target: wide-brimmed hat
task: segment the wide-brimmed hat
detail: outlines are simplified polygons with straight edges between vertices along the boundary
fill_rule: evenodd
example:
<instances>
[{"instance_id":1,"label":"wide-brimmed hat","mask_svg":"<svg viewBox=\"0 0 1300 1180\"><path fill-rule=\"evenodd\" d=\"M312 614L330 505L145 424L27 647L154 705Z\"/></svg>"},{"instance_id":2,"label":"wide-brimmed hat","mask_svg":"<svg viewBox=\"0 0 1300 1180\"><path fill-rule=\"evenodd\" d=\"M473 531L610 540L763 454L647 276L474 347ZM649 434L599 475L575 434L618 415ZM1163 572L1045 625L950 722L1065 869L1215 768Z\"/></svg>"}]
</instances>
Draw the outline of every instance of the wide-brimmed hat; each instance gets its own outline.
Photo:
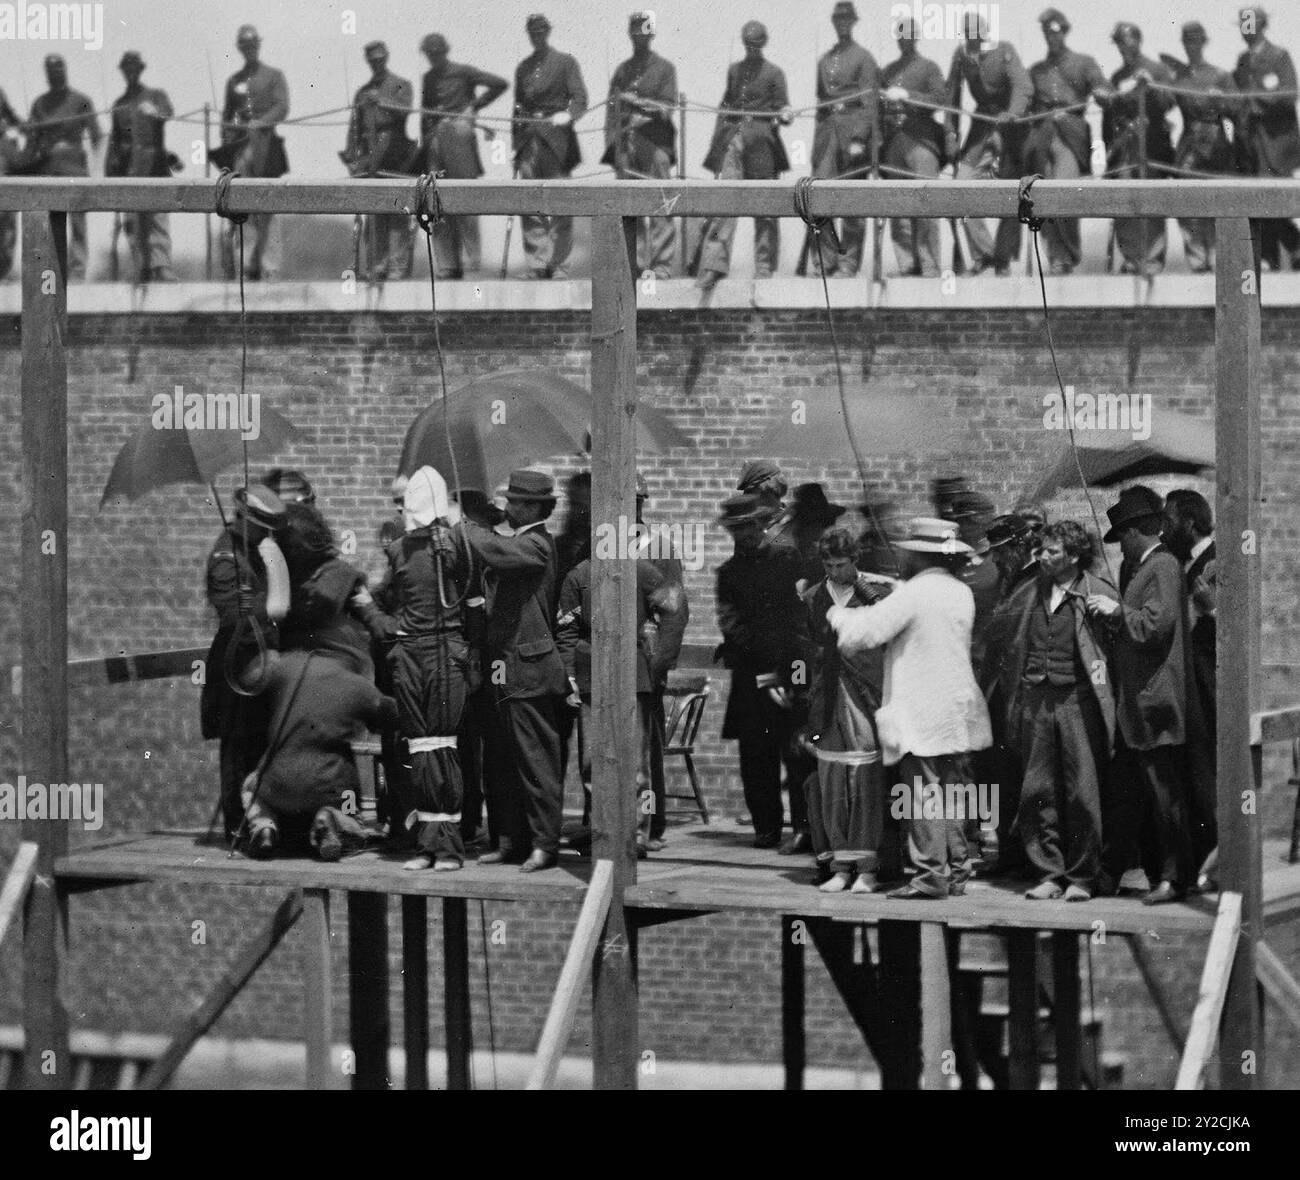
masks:
<instances>
[{"instance_id":1,"label":"wide-brimmed hat","mask_svg":"<svg viewBox=\"0 0 1300 1180\"><path fill-rule=\"evenodd\" d=\"M781 478L781 471L779 465L772 460L764 459L747 460L743 467L736 487L738 491L744 492L772 478Z\"/></svg>"},{"instance_id":2,"label":"wide-brimmed hat","mask_svg":"<svg viewBox=\"0 0 1300 1180\"><path fill-rule=\"evenodd\" d=\"M960 540L955 526L952 521L928 517L916 517L909 522L908 536L893 543L895 548L901 548L912 552L937 553L948 555L968 555L974 552L971 546Z\"/></svg>"},{"instance_id":3,"label":"wide-brimmed hat","mask_svg":"<svg viewBox=\"0 0 1300 1180\"><path fill-rule=\"evenodd\" d=\"M550 476L538 471L525 469L512 472L505 493L506 500L536 502L555 502L554 484Z\"/></svg>"},{"instance_id":4,"label":"wide-brimmed hat","mask_svg":"<svg viewBox=\"0 0 1300 1180\"><path fill-rule=\"evenodd\" d=\"M839 519L847 510L846 506L828 502L823 486L819 483L808 483L796 486L793 493L792 516L804 520L821 522L828 525Z\"/></svg>"},{"instance_id":5,"label":"wide-brimmed hat","mask_svg":"<svg viewBox=\"0 0 1300 1180\"><path fill-rule=\"evenodd\" d=\"M1027 539L1033 533L1033 527L1030 521L1016 514L1012 513L996 517L989 527L986 536L988 548L993 549Z\"/></svg>"},{"instance_id":6,"label":"wide-brimmed hat","mask_svg":"<svg viewBox=\"0 0 1300 1180\"><path fill-rule=\"evenodd\" d=\"M721 513L717 518L717 523L729 529L754 521L761 522L766 520L768 514L763 510L758 496L752 493L738 493L725 499L721 506Z\"/></svg>"},{"instance_id":7,"label":"wide-brimmed hat","mask_svg":"<svg viewBox=\"0 0 1300 1180\"><path fill-rule=\"evenodd\" d=\"M995 505L989 497L979 492L967 489L960 491L951 498L948 515L951 520L959 520L991 515L995 512Z\"/></svg>"},{"instance_id":8,"label":"wide-brimmed hat","mask_svg":"<svg viewBox=\"0 0 1300 1180\"><path fill-rule=\"evenodd\" d=\"M1152 489L1144 485L1135 485L1121 491L1118 502L1106 511L1111 526L1104 536L1103 541L1109 544L1119 540L1120 530L1125 526L1137 520L1161 516L1164 505L1163 499Z\"/></svg>"}]
</instances>

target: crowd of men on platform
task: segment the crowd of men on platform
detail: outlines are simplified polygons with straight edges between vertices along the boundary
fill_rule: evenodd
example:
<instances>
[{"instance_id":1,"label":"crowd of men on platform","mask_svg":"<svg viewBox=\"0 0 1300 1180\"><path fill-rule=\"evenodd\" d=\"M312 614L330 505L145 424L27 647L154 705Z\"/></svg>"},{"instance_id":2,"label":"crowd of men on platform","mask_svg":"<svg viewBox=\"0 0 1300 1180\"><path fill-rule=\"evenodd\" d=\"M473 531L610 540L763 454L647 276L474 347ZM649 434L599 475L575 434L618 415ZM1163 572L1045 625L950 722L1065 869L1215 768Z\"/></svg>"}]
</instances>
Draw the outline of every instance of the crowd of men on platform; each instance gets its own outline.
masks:
<instances>
[{"instance_id":1,"label":"crowd of men on platform","mask_svg":"<svg viewBox=\"0 0 1300 1180\"><path fill-rule=\"evenodd\" d=\"M720 520L734 537L735 553L718 571L717 605L722 657L732 676L722 736L738 741L740 770L758 849L781 845L783 764L792 836L779 851L813 854L819 888L924 900L963 893L971 874L1027 876L1029 899L1084 901L1103 893L1136 894L1150 905L1173 901L1213 881L1215 837L1215 559L1210 505L1193 490L1174 491L1165 500L1144 485L1127 488L1108 512L1107 543L1118 542L1123 555L1116 586L1088 529L1074 520L1048 521L1042 507L1028 503L997 516L992 501L955 478L935 481L933 517L914 519L901 534L881 518L885 505L865 504L868 529L860 535L837 524L846 508L828 504L819 485L804 485L785 510L786 481L774 462L750 462Z\"/></svg>"},{"instance_id":2,"label":"crowd of men on platform","mask_svg":"<svg viewBox=\"0 0 1300 1180\"><path fill-rule=\"evenodd\" d=\"M574 736L588 804L582 830L568 839L580 853L589 850L591 756L584 740L584 715L591 707L590 473L578 473L567 482L568 514L558 538L545 527L558 501L552 479L534 470L515 471L504 493L504 511L477 491L450 492L438 471L424 467L393 484L396 518L381 528L384 560L369 576L343 560L305 477L279 468L237 494L237 511L208 557L206 593L219 618L203 694L203 734L221 742L221 808L227 836L256 858L307 846L329 861L364 846L368 834L360 818L361 789L352 741L364 727L381 731L385 792L380 804L390 846L414 850L407 869L459 870L470 848L480 864L517 863L525 873L552 867L560 849L564 782ZM666 822L663 761L665 683L678 655L689 615L680 560L662 547L651 548L654 531L644 523L645 482L637 480L638 607L637 704L641 723L638 852L661 850Z\"/></svg>"},{"instance_id":3,"label":"crowd of men on platform","mask_svg":"<svg viewBox=\"0 0 1300 1180\"><path fill-rule=\"evenodd\" d=\"M1083 111L1090 99L1103 110L1104 175L1117 177L1290 176L1300 167L1296 72L1288 52L1267 40L1268 13L1256 5L1239 10L1238 27L1246 46L1231 73L1205 61L1205 25L1191 20L1180 31L1185 58L1145 56L1140 27L1124 20L1111 33L1122 64L1107 79L1096 60L1066 47L1071 22L1055 7L1040 14L1047 55L1027 70L1010 42L990 40L984 18L968 11L948 72L918 52L920 29L911 15L893 24L899 57L882 67L852 36L859 17L851 0L838 0L831 15L837 42L818 59L812 173L815 178L937 179L949 165L960 179L1010 178L1032 173L1063 180L1093 173L1091 130ZM449 39L433 32L419 45L429 64L416 107L413 84L388 70L388 47L378 40L363 49L373 76L356 92L342 159L352 176L412 176L426 172L457 180L482 176L475 119L509 88L506 78L451 60ZM667 179L677 163L677 77L673 64L652 50L654 14L635 11L627 24L633 53L611 75L601 161L623 178ZM765 56L767 29L752 19L741 30L745 59L730 65L703 167L721 179L775 179L791 169L779 130L794 120L785 73ZM578 60L550 46L551 23L538 13L525 21L533 52L516 67L511 131L515 177L535 180L570 176L583 157L574 124L590 107ZM246 24L236 37L245 65L227 81L214 162L247 177L278 177L290 167L278 126L289 116L289 91L283 72L261 62L258 31ZM45 61L49 86L23 122L0 93L0 171L88 176L84 137L97 147L101 134L91 100L69 87L64 59L51 54ZM166 92L142 85L143 59L132 50L120 60L127 90L114 102L106 176L167 176L181 165L164 147L164 123L175 114ZM537 214L521 217L527 277L567 278L573 219ZM372 281L410 277L413 222L403 214L367 218L367 275ZM1107 262L1118 246L1122 272L1149 275L1163 269L1167 249L1164 218L1115 220ZM128 214L123 223L139 282L173 278L166 214ZM900 273L939 277L942 272L938 220L901 217L890 224ZM476 217L456 215L435 226L436 273L457 279L482 268ZM1003 218L992 237L981 218L966 218L971 271L1006 273L1021 250L1018 220ZM687 269L706 290L729 273L736 217L708 220ZM244 274L250 279L273 279L281 268L281 247L272 214L257 214L244 235ZM637 267L664 279L673 273L677 230L668 213L640 223ZM861 268L866 219L846 218L819 253L827 273L849 278ZM1051 273L1068 274L1082 261L1078 219L1055 218L1043 230ZM1263 225L1263 261L1272 268L1300 267L1300 228L1277 218ZM1207 219L1180 220L1189 265L1199 273L1213 268L1213 224ZM756 218L755 274L773 274L779 260L779 218ZM69 274L85 277L85 217L73 213ZM222 251L226 277L233 277L237 235L228 226ZM966 139L958 139L966 92L974 104ZM1168 117L1178 108L1182 133L1175 146ZM417 141L405 129L412 113L420 116Z\"/></svg>"},{"instance_id":4,"label":"crowd of men on platform","mask_svg":"<svg viewBox=\"0 0 1300 1180\"><path fill-rule=\"evenodd\" d=\"M735 741L755 848L810 855L819 888L924 900L962 893L973 873L1029 876L1029 899L1085 901L1102 893L1134 893L1157 905L1213 882L1215 844L1215 556L1210 505L1196 491L1127 487L1109 509L1105 540L1123 552L1117 585L1088 528L1025 502L1004 515L960 477L933 482L933 514L898 528L885 503L864 503L865 530L849 530L819 483L790 489L775 462L748 461L717 522L732 536L735 551L717 570L718 660L731 672L722 738ZM353 740L362 726L381 731L389 846L414 850L408 869L458 870L472 851L480 864L517 863L525 873L552 867L559 857L565 775L575 737L588 811L570 846L589 851L591 757L583 736L591 701L592 577L589 473L568 479L565 528L554 538L545 525L559 501L550 476L526 469L511 474L502 510L480 492L452 489L427 465L392 486L397 518L382 526L383 562L365 573L343 560L305 477L279 468L236 494L237 512L208 557L207 592L219 618L202 699L204 737L221 739L221 807L227 834L256 858L307 845L329 860L366 844ZM637 478L637 701L641 732L636 780L639 854L665 847L664 692L690 617L681 562L645 517L646 483Z\"/></svg>"}]
</instances>

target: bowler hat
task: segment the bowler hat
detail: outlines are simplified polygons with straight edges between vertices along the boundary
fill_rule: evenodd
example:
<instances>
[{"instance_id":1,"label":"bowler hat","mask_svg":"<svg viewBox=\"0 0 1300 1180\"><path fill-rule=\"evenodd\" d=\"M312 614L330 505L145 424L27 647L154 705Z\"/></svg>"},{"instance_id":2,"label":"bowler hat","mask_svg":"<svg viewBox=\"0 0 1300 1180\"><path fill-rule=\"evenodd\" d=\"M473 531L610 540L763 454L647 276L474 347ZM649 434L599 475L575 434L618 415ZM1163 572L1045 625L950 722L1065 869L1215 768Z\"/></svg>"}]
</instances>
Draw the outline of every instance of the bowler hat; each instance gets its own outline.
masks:
<instances>
[{"instance_id":1,"label":"bowler hat","mask_svg":"<svg viewBox=\"0 0 1300 1180\"><path fill-rule=\"evenodd\" d=\"M1160 516L1163 511L1163 499L1152 489L1144 485L1135 485L1121 491L1118 502L1106 511L1111 526L1104 536L1103 542L1112 543L1118 540L1123 527L1135 521Z\"/></svg>"},{"instance_id":2,"label":"bowler hat","mask_svg":"<svg viewBox=\"0 0 1300 1180\"><path fill-rule=\"evenodd\" d=\"M988 548L992 549L1024 540L1030 536L1033 530L1031 522L1015 513L999 515L990 525L986 536Z\"/></svg>"},{"instance_id":3,"label":"bowler hat","mask_svg":"<svg viewBox=\"0 0 1300 1180\"><path fill-rule=\"evenodd\" d=\"M819 483L805 483L794 488L792 515L803 520L823 522L827 526L840 518L847 510L846 506L831 503L827 499L823 486Z\"/></svg>"},{"instance_id":4,"label":"bowler hat","mask_svg":"<svg viewBox=\"0 0 1300 1180\"><path fill-rule=\"evenodd\" d=\"M940 553L951 555L968 555L974 552L972 547L960 540L952 522L936 518L918 517L910 520L908 537L894 542L894 547L916 552Z\"/></svg>"},{"instance_id":5,"label":"bowler hat","mask_svg":"<svg viewBox=\"0 0 1300 1180\"><path fill-rule=\"evenodd\" d=\"M522 469L511 472L505 494L507 500L536 502L555 501L554 485L550 476L535 470Z\"/></svg>"},{"instance_id":6,"label":"bowler hat","mask_svg":"<svg viewBox=\"0 0 1300 1180\"><path fill-rule=\"evenodd\" d=\"M1069 32L1071 27L1069 21L1059 9L1050 8L1041 13L1038 19L1040 24L1046 31L1063 32Z\"/></svg>"},{"instance_id":7,"label":"bowler hat","mask_svg":"<svg viewBox=\"0 0 1300 1180\"><path fill-rule=\"evenodd\" d=\"M261 484L254 483L245 488L235 490L234 497L237 506L236 513L236 520L246 518L251 522L273 531L282 528L286 522L287 514L284 504L272 490Z\"/></svg>"},{"instance_id":8,"label":"bowler hat","mask_svg":"<svg viewBox=\"0 0 1300 1180\"><path fill-rule=\"evenodd\" d=\"M752 493L738 493L725 499L721 505L722 511L716 522L729 529L750 522L767 520L767 514L762 510L758 496Z\"/></svg>"}]
</instances>

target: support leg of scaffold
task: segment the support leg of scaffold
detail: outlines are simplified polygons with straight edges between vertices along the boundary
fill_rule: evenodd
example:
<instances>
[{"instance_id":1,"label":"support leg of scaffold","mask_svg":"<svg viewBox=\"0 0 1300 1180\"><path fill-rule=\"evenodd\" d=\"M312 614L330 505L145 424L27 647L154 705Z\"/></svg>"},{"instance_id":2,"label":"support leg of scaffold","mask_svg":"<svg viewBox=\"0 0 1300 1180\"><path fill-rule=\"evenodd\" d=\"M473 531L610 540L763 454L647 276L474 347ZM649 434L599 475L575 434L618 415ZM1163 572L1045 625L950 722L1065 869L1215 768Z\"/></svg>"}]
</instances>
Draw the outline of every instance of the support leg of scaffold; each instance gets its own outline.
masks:
<instances>
[{"instance_id":1,"label":"support leg of scaffold","mask_svg":"<svg viewBox=\"0 0 1300 1180\"><path fill-rule=\"evenodd\" d=\"M388 1053L390 1038L387 894L349 891L347 895L349 940L349 1010L350 1038L354 1056L352 1082L353 1090L385 1090L389 1088Z\"/></svg>"},{"instance_id":2,"label":"support leg of scaffold","mask_svg":"<svg viewBox=\"0 0 1300 1180\"><path fill-rule=\"evenodd\" d=\"M458 897L444 897L443 903L444 1002L447 1063L447 1089L452 1090L469 1090L472 1041L469 977L469 958L467 904L466 899Z\"/></svg>"},{"instance_id":3,"label":"support leg of scaffold","mask_svg":"<svg viewBox=\"0 0 1300 1180\"><path fill-rule=\"evenodd\" d=\"M1075 931L1057 931L1052 934L1052 954L1054 989L1054 1021L1056 1052L1056 1089L1061 1090L1078 1090L1081 1086L1081 989L1079 973L1079 934Z\"/></svg>"},{"instance_id":4,"label":"support leg of scaffold","mask_svg":"<svg viewBox=\"0 0 1300 1180\"><path fill-rule=\"evenodd\" d=\"M311 1089L332 1089L334 1079L331 1059L333 1038L332 982L330 946L330 906L328 889L304 890L302 924L305 939L304 960L304 1039L306 1046L306 1088Z\"/></svg>"},{"instance_id":5,"label":"support leg of scaffold","mask_svg":"<svg viewBox=\"0 0 1300 1180\"><path fill-rule=\"evenodd\" d=\"M1037 1090L1040 1078L1038 1035L1037 937L1035 930L1012 930L1007 934L1009 1013L1009 1085L1012 1090Z\"/></svg>"},{"instance_id":6,"label":"support leg of scaffold","mask_svg":"<svg viewBox=\"0 0 1300 1180\"><path fill-rule=\"evenodd\" d=\"M405 1088L409 1090L425 1090L429 1089L428 1072L429 1036L427 898L415 895L403 895L402 901L403 1013L403 1030L405 1057Z\"/></svg>"},{"instance_id":7,"label":"support leg of scaffold","mask_svg":"<svg viewBox=\"0 0 1300 1180\"><path fill-rule=\"evenodd\" d=\"M948 1079L952 1073L953 1057L951 981L944 925L937 922L923 922L919 924L922 1050L922 1088L928 1090L948 1089Z\"/></svg>"},{"instance_id":8,"label":"support leg of scaffold","mask_svg":"<svg viewBox=\"0 0 1300 1180\"><path fill-rule=\"evenodd\" d=\"M780 922L782 1001L782 1035L784 1074L784 1089L789 1090L803 1090L806 1062L805 1015L805 946L807 935L805 922L790 915L783 915Z\"/></svg>"},{"instance_id":9,"label":"support leg of scaffold","mask_svg":"<svg viewBox=\"0 0 1300 1180\"><path fill-rule=\"evenodd\" d=\"M879 975L882 1011L888 1014L887 1050L880 1061L882 1089L916 1090L920 1083L921 1064L920 1019L919 924L913 921L885 920L878 925Z\"/></svg>"}]
</instances>

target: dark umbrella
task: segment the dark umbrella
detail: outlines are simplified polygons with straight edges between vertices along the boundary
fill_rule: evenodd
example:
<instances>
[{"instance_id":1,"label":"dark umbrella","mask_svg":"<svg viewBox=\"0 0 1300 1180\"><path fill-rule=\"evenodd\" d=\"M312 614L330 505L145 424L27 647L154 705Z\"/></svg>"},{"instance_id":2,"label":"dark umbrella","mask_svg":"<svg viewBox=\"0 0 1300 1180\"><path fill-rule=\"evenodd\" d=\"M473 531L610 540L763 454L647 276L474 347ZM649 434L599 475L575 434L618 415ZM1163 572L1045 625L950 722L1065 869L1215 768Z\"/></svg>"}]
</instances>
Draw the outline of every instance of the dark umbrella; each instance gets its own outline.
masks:
<instances>
[{"instance_id":1,"label":"dark umbrella","mask_svg":"<svg viewBox=\"0 0 1300 1180\"><path fill-rule=\"evenodd\" d=\"M424 408L406 432L398 472L408 476L424 464L433 466L449 479L458 474L461 486L489 492L507 480L510 470L560 454L581 454L589 451L592 395L574 381L545 370L519 370L492 374L478 379L449 394L444 412L449 420L456 463L454 474L447 446L442 399ZM638 450L653 453L690 445L690 439L660 411L646 405L637 405Z\"/></svg>"},{"instance_id":2,"label":"dark umbrella","mask_svg":"<svg viewBox=\"0 0 1300 1180\"><path fill-rule=\"evenodd\" d=\"M1131 431L1118 430L1076 429L1074 437L1078 452L1078 462L1066 437L1055 459L1028 498L1038 501L1047 499L1059 488L1080 486L1079 467L1089 486L1108 487L1133 480L1162 475L1201 475L1215 466L1215 428L1212 420L1192 417L1172 410L1162 409L1152 413L1150 437L1135 441Z\"/></svg>"},{"instance_id":3,"label":"dark umbrella","mask_svg":"<svg viewBox=\"0 0 1300 1180\"><path fill-rule=\"evenodd\" d=\"M934 402L907 395L867 389L861 386L845 391L854 438L864 454L882 455L921 450L951 450L968 424L945 416ZM795 395L804 405L782 412L779 422L769 428L755 445L755 452L783 459L799 459L823 465L854 463L854 456L838 390L833 388L817 388ZM957 412L949 406L949 416Z\"/></svg>"},{"instance_id":4,"label":"dark umbrella","mask_svg":"<svg viewBox=\"0 0 1300 1180\"><path fill-rule=\"evenodd\" d=\"M157 428L152 423L135 434L118 453L100 501L100 506L113 497L122 496L134 500L155 489L178 483L212 485L220 472L243 463L245 443L238 427L218 429ZM249 462L261 463L273 457L297 431L287 419L263 403L260 407L258 435L246 441Z\"/></svg>"}]
</instances>

